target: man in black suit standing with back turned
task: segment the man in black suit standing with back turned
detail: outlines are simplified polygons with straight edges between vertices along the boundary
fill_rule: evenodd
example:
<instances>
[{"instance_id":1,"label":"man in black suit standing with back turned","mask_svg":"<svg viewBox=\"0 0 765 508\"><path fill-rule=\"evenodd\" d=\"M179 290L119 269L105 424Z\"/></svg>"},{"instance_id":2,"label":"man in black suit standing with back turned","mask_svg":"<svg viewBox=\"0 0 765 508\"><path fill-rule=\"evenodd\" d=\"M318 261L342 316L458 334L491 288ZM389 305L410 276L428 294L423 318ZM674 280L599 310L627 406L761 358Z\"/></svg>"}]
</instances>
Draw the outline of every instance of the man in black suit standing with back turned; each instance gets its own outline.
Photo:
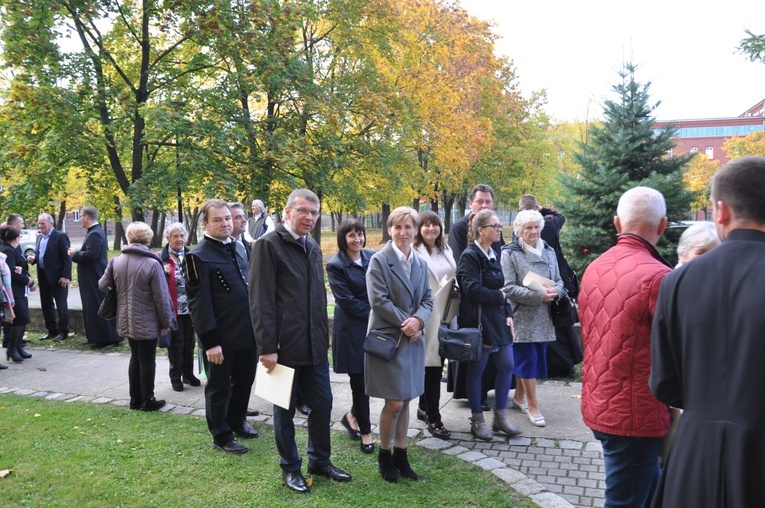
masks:
<instances>
[{"instance_id":1,"label":"man in black suit standing with back turned","mask_svg":"<svg viewBox=\"0 0 765 508\"><path fill-rule=\"evenodd\" d=\"M41 339L45 340L52 337L56 343L65 340L68 335L68 289L71 278L71 271L72 261L68 254L70 243L68 235L55 229L52 216L47 213L41 213L38 217L38 225L39 233L36 243L35 254L27 257L27 262L38 265L38 280L42 310L47 331ZM56 309L58 313L58 325L56 319Z\"/></svg>"}]
</instances>

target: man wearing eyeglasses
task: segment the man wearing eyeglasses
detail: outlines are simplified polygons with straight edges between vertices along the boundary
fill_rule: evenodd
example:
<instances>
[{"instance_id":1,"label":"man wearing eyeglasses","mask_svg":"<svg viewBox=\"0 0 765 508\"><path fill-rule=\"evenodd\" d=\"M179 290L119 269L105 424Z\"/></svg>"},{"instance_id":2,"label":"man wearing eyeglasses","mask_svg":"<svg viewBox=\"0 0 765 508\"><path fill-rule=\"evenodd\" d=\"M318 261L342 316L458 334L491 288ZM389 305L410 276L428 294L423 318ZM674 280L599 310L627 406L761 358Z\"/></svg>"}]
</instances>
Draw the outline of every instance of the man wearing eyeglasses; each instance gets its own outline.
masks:
<instances>
[{"instance_id":1,"label":"man wearing eyeglasses","mask_svg":"<svg viewBox=\"0 0 765 508\"><path fill-rule=\"evenodd\" d=\"M291 193L284 211L284 221L270 234L264 236L254 243L249 273L250 289L250 312L260 363L270 373L278 363L295 369L290 410L274 405L274 433L279 454L283 480L287 487L299 493L311 492L301 472L302 459L296 445L293 419L295 411L295 395L298 388L310 410L307 421L309 435L307 473L327 477L339 482L351 481L351 476L330 463L330 419L333 400L329 381L327 304L322 255L319 244L309 237L320 216L320 201L314 193L306 189L298 189Z\"/></svg>"}]
</instances>

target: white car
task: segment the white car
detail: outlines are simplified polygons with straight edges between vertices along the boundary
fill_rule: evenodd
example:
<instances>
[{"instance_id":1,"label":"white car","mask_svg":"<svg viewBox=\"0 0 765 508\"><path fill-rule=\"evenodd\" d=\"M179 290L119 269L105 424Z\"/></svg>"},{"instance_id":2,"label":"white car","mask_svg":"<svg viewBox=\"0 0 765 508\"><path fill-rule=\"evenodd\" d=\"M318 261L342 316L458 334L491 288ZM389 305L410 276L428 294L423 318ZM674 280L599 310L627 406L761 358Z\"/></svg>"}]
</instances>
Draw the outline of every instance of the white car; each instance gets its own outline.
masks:
<instances>
[{"instance_id":1,"label":"white car","mask_svg":"<svg viewBox=\"0 0 765 508\"><path fill-rule=\"evenodd\" d=\"M39 232L35 229L22 229L21 234L19 240L19 245L25 257L31 255L35 255L36 241Z\"/></svg>"}]
</instances>

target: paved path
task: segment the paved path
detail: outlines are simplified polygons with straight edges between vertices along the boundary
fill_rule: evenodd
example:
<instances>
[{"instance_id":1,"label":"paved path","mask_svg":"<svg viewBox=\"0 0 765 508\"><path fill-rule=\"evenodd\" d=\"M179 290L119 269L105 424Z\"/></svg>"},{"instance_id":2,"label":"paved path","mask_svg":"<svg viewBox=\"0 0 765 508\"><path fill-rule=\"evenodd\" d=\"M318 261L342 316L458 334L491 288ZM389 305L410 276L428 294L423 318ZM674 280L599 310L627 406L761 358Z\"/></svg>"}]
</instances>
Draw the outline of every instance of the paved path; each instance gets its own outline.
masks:
<instances>
[{"instance_id":1,"label":"paved path","mask_svg":"<svg viewBox=\"0 0 765 508\"><path fill-rule=\"evenodd\" d=\"M452 431L453 439L446 441L433 438L428 434L423 423L414 418L416 403L411 406L412 419L409 434L417 445L455 456L493 473L518 492L528 496L543 508L603 506L605 475L600 444L582 423L579 408L580 383L540 382L538 393L547 424L544 428L534 427L520 411L511 411L511 420L525 432L522 436L510 439L497 437L493 443L475 442L469 432L470 411L465 400L453 400L442 385L442 416L446 427ZM127 374L128 354L67 350L52 345L28 348L34 358L0 371L0 393L12 393L64 401L80 401L127 406L129 402ZM157 362L156 396L169 402L162 411L204 416L204 388L185 387L184 392L173 392L169 381L167 357L159 356ZM351 393L346 375L330 374L334 400L332 416L334 430L345 431L339 422L351 405ZM271 424L272 405L253 395L249 406L262 412L255 420ZM372 399L371 408L374 422L382 407L382 400Z\"/></svg>"}]
</instances>

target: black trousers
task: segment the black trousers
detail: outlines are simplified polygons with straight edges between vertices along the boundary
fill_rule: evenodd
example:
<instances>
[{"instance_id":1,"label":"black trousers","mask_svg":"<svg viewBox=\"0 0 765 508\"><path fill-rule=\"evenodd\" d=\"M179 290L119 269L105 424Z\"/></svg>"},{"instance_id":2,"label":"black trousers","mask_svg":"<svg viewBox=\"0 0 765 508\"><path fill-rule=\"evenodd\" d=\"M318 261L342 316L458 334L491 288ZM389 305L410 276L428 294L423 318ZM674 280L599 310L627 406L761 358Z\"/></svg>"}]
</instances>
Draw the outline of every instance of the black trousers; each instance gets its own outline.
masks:
<instances>
[{"instance_id":1,"label":"black trousers","mask_svg":"<svg viewBox=\"0 0 765 508\"><path fill-rule=\"evenodd\" d=\"M208 427L216 444L223 445L233 439L233 431L240 428L244 422L254 380L258 358L257 349L253 348L232 352L224 352L223 364L217 365L207 361L206 365L208 380L205 387L206 415Z\"/></svg>"},{"instance_id":2,"label":"black trousers","mask_svg":"<svg viewBox=\"0 0 765 508\"><path fill-rule=\"evenodd\" d=\"M154 398L154 387L156 368L156 356L157 340L137 340L128 338L131 354L128 373L129 381L130 405L135 408Z\"/></svg>"},{"instance_id":3,"label":"black trousers","mask_svg":"<svg viewBox=\"0 0 765 508\"><path fill-rule=\"evenodd\" d=\"M440 405L440 399L441 381L443 369L443 358L442 360L442 366L438 367L433 366L429 367L425 366L424 393L420 396L418 405L419 409L427 413L429 424L441 422Z\"/></svg>"},{"instance_id":4,"label":"black trousers","mask_svg":"<svg viewBox=\"0 0 765 508\"><path fill-rule=\"evenodd\" d=\"M361 434L371 434L370 408L369 399L365 392L364 373L359 374L349 374L353 405L351 409L351 414L356 418Z\"/></svg>"},{"instance_id":5,"label":"black trousers","mask_svg":"<svg viewBox=\"0 0 765 508\"><path fill-rule=\"evenodd\" d=\"M46 328L52 337L60 333L68 333L68 288L60 285L56 280L54 284L49 284L45 270L38 265L38 284L40 292L40 301Z\"/></svg>"},{"instance_id":6,"label":"black trousers","mask_svg":"<svg viewBox=\"0 0 765 508\"><path fill-rule=\"evenodd\" d=\"M169 369L169 376L171 380L180 380L182 376L189 377L193 376L194 366L193 359L195 344L194 335L194 331L190 315L187 314L177 315L177 329L171 332L171 342L168 349Z\"/></svg>"}]
</instances>

